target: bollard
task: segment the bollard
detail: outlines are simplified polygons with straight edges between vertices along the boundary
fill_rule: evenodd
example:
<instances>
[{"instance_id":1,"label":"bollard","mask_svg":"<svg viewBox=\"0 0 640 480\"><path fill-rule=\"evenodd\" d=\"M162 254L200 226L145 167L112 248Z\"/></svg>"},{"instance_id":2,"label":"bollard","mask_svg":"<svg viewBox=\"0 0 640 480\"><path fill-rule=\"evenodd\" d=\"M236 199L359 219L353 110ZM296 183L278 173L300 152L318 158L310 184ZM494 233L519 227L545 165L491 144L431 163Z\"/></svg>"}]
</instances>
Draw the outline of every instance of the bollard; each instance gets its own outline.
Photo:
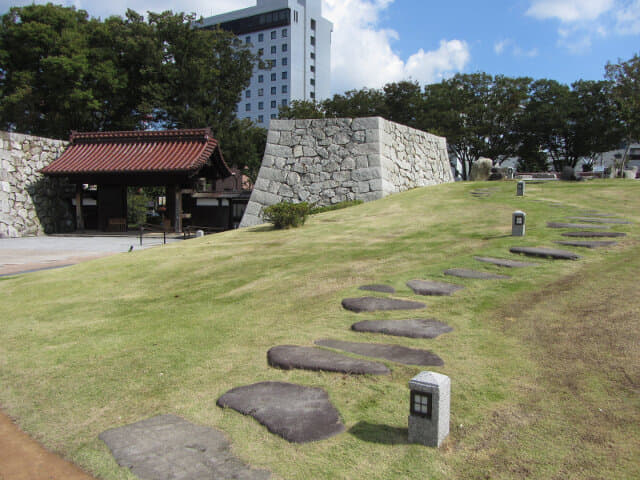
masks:
<instances>
[{"instance_id":1,"label":"bollard","mask_svg":"<svg viewBox=\"0 0 640 480\"><path fill-rule=\"evenodd\" d=\"M445 375L428 371L423 371L409 381L410 395L410 414L408 418L408 439L410 443L417 443L438 448L449 434L450 410L450 378Z\"/></svg>"},{"instance_id":2,"label":"bollard","mask_svg":"<svg viewBox=\"0 0 640 480\"><path fill-rule=\"evenodd\" d=\"M204 231L200 229L196 231L196 238L203 237L204 235Z\"/></svg>"},{"instance_id":3,"label":"bollard","mask_svg":"<svg viewBox=\"0 0 640 480\"><path fill-rule=\"evenodd\" d=\"M524 196L525 192L525 182L523 181L518 181L517 186L517 196Z\"/></svg>"},{"instance_id":4,"label":"bollard","mask_svg":"<svg viewBox=\"0 0 640 480\"><path fill-rule=\"evenodd\" d=\"M525 224L526 216L525 212L519 211L515 211L512 215L512 236L525 236Z\"/></svg>"}]
</instances>

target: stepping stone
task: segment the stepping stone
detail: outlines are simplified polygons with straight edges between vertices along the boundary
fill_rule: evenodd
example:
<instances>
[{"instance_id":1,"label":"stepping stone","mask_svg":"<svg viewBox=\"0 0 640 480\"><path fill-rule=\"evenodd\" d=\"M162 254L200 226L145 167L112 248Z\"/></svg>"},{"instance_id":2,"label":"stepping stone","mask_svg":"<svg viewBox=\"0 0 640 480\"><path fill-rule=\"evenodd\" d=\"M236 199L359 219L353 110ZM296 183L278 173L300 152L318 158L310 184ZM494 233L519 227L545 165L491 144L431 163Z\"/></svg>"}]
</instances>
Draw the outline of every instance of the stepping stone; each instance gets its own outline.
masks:
<instances>
[{"instance_id":1,"label":"stepping stone","mask_svg":"<svg viewBox=\"0 0 640 480\"><path fill-rule=\"evenodd\" d=\"M342 300L342 305L345 309L353 311L357 313L362 312L368 312L390 310L405 310L426 308L426 305L420 302L389 298L371 297L361 297L357 298L348 298Z\"/></svg>"},{"instance_id":2,"label":"stepping stone","mask_svg":"<svg viewBox=\"0 0 640 480\"><path fill-rule=\"evenodd\" d=\"M397 345L349 342L327 339L314 341L316 345L332 348L345 351L352 353L376 358L380 358L407 365L438 366L444 365L443 359L431 352L426 350L409 348Z\"/></svg>"},{"instance_id":3,"label":"stepping stone","mask_svg":"<svg viewBox=\"0 0 640 480\"><path fill-rule=\"evenodd\" d=\"M547 225L550 228L566 228L589 229L606 229L611 228L607 225L582 224L572 223L552 222L548 222Z\"/></svg>"},{"instance_id":4,"label":"stepping stone","mask_svg":"<svg viewBox=\"0 0 640 480\"><path fill-rule=\"evenodd\" d=\"M409 319L407 320L369 320L358 322L352 325L352 330L362 332L381 333L396 336L401 336L411 338L435 338L441 334L451 332L453 329L449 326L436 320L430 319Z\"/></svg>"},{"instance_id":5,"label":"stepping stone","mask_svg":"<svg viewBox=\"0 0 640 480\"><path fill-rule=\"evenodd\" d=\"M447 296L465 288L464 286L450 283L415 279L406 283L406 285L419 295L432 296Z\"/></svg>"},{"instance_id":6,"label":"stepping stone","mask_svg":"<svg viewBox=\"0 0 640 480\"><path fill-rule=\"evenodd\" d=\"M500 266L504 267L513 268L520 268L534 266L540 265L536 263L524 262L500 258L484 257L474 257L475 260L482 262L489 263Z\"/></svg>"},{"instance_id":7,"label":"stepping stone","mask_svg":"<svg viewBox=\"0 0 640 480\"><path fill-rule=\"evenodd\" d=\"M540 247L511 247L510 252L514 253L546 258L574 260L581 258L581 256L570 251Z\"/></svg>"},{"instance_id":8,"label":"stepping stone","mask_svg":"<svg viewBox=\"0 0 640 480\"><path fill-rule=\"evenodd\" d=\"M560 235L570 237L599 238L607 237L611 238L618 237L622 237L626 236L626 233L618 232L608 232L586 231L576 231L574 232L564 232Z\"/></svg>"},{"instance_id":9,"label":"stepping stone","mask_svg":"<svg viewBox=\"0 0 640 480\"><path fill-rule=\"evenodd\" d=\"M329 400L327 393L322 389L281 382L261 382L254 384L235 388L227 392L218 399L217 405L221 407L228 407L246 415L250 415L271 432L280 436L290 442L302 443L316 441L328 438L343 432L345 428L340 420L338 412Z\"/></svg>"},{"instance_id":10,"label":"stepping stone","mask_svg":"<svg viewBox=\"0 0 640 480\"><path fill-rule=\"evenodd\" d=\"M574 240L572 241L556 241L556 243L563 245L579 247L592 248L611 246L618 244L614 241L586 241Z\"/></svg>"},{"instance_id":11,"label":"stepping stone","mask_svg":"<svg viewBox=\"0 0 640 480\"><path fill-rule=\"evenodd\" d=\"M161 415L128 425L108 430L100 434L99 438L106 443L120 467L128 468L134 475L144 480L183 480L213 478L233 478L251 480L261 480L270 478L270 472L263 470L256 470L245 464L232 454L229 442L223 433L213 428L196 425L174 415Z\"/></svg>"},{"instance_id":12,"label":"stepping stone","mask_svg":"<svg viewBox=\"0 0 640 480\"><path fill-rule=\"evenodd\" d=\"M485 272L468 269L458 268L449 269L444 272L445 275L455 276L460 278L481 279L510 279L510 276L494 274Z\"/></svg>"},{"instance_id":13,"label":"stepping stone","mask_svg":"<svg viewBox=\"0 0 640 480\"><path fill-rule=\"evenodd\" d=\"M284 345L271 348L266 355L270 366L286 370L295 369L299 369L315 371L324 371L337 372L351 374L369 374L382 375L392 373L386 365L374 362L356 359L333 352L313 347Z\"/></svg>"},{"instance_id":14,"label":"stepping stone","mask_svg":"<svg viewBox=\"0 0 640 480\"><path fill-rule=\"evenodd\" d=\"M359 288L360 290L373 291L383 293L391 293L391 294L395 293L395 289L392 287L387 285L379 284L375 284L371 285L367 285L361 286Z\"/></svg>"},{"instance_id":15,"label":"stepping stone","mask_svg":"<svg viewBox=\"0 0 640 480\"><path fill-rule=\"evenodd\" d=\"M624 220L606 218L588 217L565 217L571 220L577 220L589 223L604 224L630 224L631 222Z\"/></svg>"}]
</instances>

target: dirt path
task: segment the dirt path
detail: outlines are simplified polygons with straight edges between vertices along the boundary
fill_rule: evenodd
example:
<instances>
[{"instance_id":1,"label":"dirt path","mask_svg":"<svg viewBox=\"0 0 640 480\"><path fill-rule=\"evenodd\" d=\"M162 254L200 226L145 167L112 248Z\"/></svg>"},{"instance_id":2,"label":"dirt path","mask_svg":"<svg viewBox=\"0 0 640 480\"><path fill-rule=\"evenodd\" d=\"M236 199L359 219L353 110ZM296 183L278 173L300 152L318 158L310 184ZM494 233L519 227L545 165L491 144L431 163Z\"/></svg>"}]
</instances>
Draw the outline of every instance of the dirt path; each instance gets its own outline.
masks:
<instances>
[{"instance_id":1,"label":"dirt path","mask_svg":"<svg viewBox=\"0 0 640 480\"><path fill-rule=\"evenodd\" d=\"M47 451L38 443L18 428L9 417L0 412L0 480L95 480L76 466Z\"/></svg>"}]
</instances>

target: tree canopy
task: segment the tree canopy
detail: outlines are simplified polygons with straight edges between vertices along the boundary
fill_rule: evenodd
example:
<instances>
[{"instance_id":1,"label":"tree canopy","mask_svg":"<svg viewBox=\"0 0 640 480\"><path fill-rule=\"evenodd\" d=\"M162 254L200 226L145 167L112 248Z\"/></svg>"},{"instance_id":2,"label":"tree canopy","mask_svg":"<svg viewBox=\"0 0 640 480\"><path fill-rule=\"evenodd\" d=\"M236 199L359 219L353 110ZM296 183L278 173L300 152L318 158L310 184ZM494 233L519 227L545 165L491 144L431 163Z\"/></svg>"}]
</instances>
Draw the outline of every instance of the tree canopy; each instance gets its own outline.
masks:
<instances>
[{"instance_id":1,"label":"tree canopy","mask_svg":"<svg viewBox=\"0 0 640 480\"><path fill-rule=\"evenodd\" d=\"M190 128L210 126L218 138L238 137L240 129L259 144L267 133L247 123L235 121L235 108L241 93L249 83L257 58L233 35L218 29L194 28L195 16L182 13L148 13L147 19L129 9L124 17L112 16L103 21L92 18L84 10L47 4L11 8L0 20L0 128L49 137L67 139L71 130L93 131L156 128ZM224 147L227 158L240 163L255 163L255 158L244 157L253 150L236 141Z\"/></svg>"}]
</instances>

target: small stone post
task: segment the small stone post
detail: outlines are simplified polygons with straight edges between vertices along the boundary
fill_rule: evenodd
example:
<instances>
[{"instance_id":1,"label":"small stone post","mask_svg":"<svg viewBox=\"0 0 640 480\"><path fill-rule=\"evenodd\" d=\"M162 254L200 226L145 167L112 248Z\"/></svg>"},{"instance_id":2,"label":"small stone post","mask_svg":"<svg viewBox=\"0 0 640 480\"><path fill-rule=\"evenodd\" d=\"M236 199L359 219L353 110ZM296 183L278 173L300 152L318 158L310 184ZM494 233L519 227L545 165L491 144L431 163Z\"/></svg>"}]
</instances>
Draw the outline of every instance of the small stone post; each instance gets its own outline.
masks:
<instances>
[{"instance_id":1,"label":"small stone post","mask_svg":"<svg viewBox=\"0 0 640 480\"><path fill-rule=\"evenodd\" d=\"M525 182L523 181L518 181L517 186L517 196L524 196L525 192Z\"/></svg>"},{"instance_id":2,"label":"small stone post","mask_svg":"<svg viewBox=\"0 0 640 480\"><path fill-rule=\"evenodd\" d=\"M525 227L526 213L521 211L515 211L512 215L512 236L525 236Z\"/></svg>"},{"instance_id":3,"label":"small stone post","mask_svg":"<svg viewBox=\"0 0 640 480\"><path fill-rule=\"evenodd\" d=\"M450 378L445 375L428 371L423 371L409 381L410 395L410 414L408 418L408 439L410 443L419 443L426 446L439 447L449 434L450 412Z\"/></svg>"}]
</instances>

